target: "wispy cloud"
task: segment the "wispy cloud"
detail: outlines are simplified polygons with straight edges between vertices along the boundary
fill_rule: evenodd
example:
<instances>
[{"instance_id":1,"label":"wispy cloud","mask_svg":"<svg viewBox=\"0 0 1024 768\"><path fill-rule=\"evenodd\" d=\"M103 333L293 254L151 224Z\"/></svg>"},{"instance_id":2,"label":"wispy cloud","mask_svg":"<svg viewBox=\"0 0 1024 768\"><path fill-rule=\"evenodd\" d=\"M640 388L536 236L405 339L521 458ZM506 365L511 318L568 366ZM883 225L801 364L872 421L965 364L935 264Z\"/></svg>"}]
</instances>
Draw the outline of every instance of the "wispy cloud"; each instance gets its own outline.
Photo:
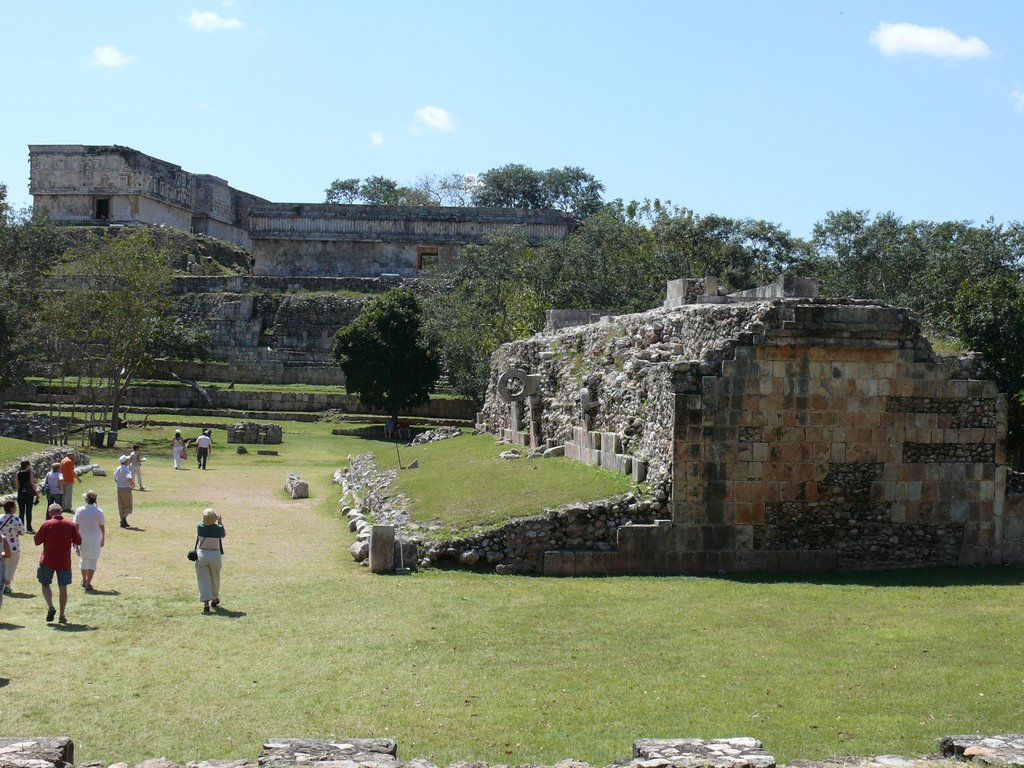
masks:
<instances>
[{"instance_id":1,"label":"wispy cloud","mask_svg":"<svg viewBox=\"0 0 1024 768\"><path fill-rule=\"evenodd\" d=\"M871 34L869 39L871 44L879 49L883 55L890 57L905 54L922 54L940 58L957 59L985 58L991 55L991 51L984 41L976 37L963 38L942 27L925 27L908 23L899 23L893 24L882 22Z\"/></svg>"},{"instance_id":2,"label":"wispy cloud","mask_svg":"<svg viewBox=\"0 0 1024 768\"><path fill-rule=\"evenodd\" d=\"M1020 86L1016 86L1010 93L1010 99L1017 111L1024 112L1024 87Z\"/></svg>"},{"instance_id":3,"label":"wispy cloud","mask_svg":"<svg viewBox=\"0 0 1024 768\"><path fill-rule=\"evenodd\" d=\"M384 135L382 131L376 130L378 131L371 131L368 135L372 145L375 147L380 147L384 145L385 141Z\"/></svg>"},{"instance_id":4,"label":"wispy cloud","mask_svg":"<svg viewBox=\"0 0 1024 768\"><path fill-rule=\"evenodd\" d=\"M416 118L414 124L416 126L423 126L437 130L449 131L454 130L454 123L450 114L442 108L428 105L418 109L415 112Z\"/></svg>"},{"instance_id":5,"label":"wispy cloud","mask_svg":"<svg viewBox=\"0 0 1024 768\"><path fill-rule=\"evenodd\" d=\"M95 65L114 68L125 66L138 60L133 56L124 55L115 45L107 45L95 48L93 52L92 61Z\"/></svg>"},{"instance_id":6,"label":"wispy cloud","mask_svg":"<svg viewBox=\"0 0 1024 768\"><path fill-rule=\"evenodd\" d=\"M212 11L201 12L193 7L189 20L189 25L194 29L204 32L229 29L240 29L246 27L245 23L236 18L225 18Z\"/></svg>"}]
</instances>

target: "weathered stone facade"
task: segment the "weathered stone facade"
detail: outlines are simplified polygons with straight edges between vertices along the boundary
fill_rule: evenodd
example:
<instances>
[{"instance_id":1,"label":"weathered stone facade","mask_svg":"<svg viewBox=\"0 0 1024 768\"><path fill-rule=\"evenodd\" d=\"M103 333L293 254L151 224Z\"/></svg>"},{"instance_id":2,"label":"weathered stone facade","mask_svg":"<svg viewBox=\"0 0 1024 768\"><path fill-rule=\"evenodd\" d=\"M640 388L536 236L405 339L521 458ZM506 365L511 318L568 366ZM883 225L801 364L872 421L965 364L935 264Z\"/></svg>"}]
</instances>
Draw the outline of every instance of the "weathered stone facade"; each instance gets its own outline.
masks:
<instances>
[{"instance_id":1,"label":"weathered stone facade","mask_svg":"<svg viewBox=\"0 0 1024 768\"><path fill-rule=\"evenodd\" d=\"M383 275L413 277L436 268L445 269L456 262L459 246L481 242L486 236L511 227L521 229L533 244L548 239L564 239L569 233L573 220L569 215L556 211L461 207L281 204L255 207L250 216L250 232L253 242L254 276L354 276L377 277Z\"/></svg>"},{"instance_id":2,"label":"weathered stone facade","mask_svg":"<svg viewBox=\"0 0 1024 768\"><path fill-rule=\"evenodd\" d=\"M804 298L714 298L617 318L504 345L492 358L492 383L480 421L505 437L531 423L545 445L566 443L566 452L603 464L629 456L646 464L648 481L672 493L671 520L621 527L608 573L708 573L744 571L986 564L1022 561L1015 512L1006 505L1005 398L991 381L953 378L974 367L950 366L937 361L912 312L875 302ZM497 378L509 367L540 375L538 402L528 413L497 398ZM580 430L617 434L619 452L579 451ZM573 573L580 554L567 550L545 558L545 572Z\"/></svg>"},{"instance_id":3,"label":"weathered stone facade","mask_svg":"<svg viewBox=\"0 0 1024 768\"><path fill-rule=\"evenodd\" d=\"M36 213L60 224L155 224L211 236L249 248L248 211L253 206L268 201L230 187L226 181L215 176L192 174L173 164L123 146L30 145L30 187Z\"/></svg>"}]
</instances>

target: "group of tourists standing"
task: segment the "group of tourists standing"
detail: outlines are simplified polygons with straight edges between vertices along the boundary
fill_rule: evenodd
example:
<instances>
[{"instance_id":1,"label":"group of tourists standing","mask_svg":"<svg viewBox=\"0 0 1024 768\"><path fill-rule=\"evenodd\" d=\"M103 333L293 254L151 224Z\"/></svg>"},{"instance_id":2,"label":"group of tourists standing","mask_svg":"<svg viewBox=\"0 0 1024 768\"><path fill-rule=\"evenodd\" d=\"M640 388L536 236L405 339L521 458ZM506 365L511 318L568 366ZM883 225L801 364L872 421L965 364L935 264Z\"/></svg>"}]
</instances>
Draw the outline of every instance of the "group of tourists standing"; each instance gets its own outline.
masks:
<instances>
[{"instance_id":1,"label":"group of tourists standing","mask_svg":"<svg viewBox=\"0 0 1024 768\"><path fill-rule=\"evenodd\" d=\"M70 511L77 478L74 450L68 450L61 462L53 464L41 483L37 483L30 460L22 460L15 479L15 499L4 502L0 522L0 607L4 596L13 594L12 583L20 561L23 534L33 534L34 545L42 547L36 574L47 606L46 621L50 624L59 613L58 623L66 624L67 588L72 582L72 550L78 555L82 587L87 592L94 592L93 581L102 549L106 546L106 521L95 490L83 492L84 504L75 511L71 521L63 515ZM208 507L197 527L194 562L200 600L207 615L220 604L220 578L225 530L221 516ZM130 528L127 518L133 511L133 490L144 491L141 446L135 445L131 453L121 456L117 470L113 473L121 528ZM211 430L205 429L196 440L198 468L205 470L212 445ZM172 444L174 468L179 470L181 460L187 457L187 443L177 429ZM33 509L46 494L46 519L37 529L33 529ZM58 598L55 606L52 586L55 577L58 585Z\"/></svg>"}]
</instances>

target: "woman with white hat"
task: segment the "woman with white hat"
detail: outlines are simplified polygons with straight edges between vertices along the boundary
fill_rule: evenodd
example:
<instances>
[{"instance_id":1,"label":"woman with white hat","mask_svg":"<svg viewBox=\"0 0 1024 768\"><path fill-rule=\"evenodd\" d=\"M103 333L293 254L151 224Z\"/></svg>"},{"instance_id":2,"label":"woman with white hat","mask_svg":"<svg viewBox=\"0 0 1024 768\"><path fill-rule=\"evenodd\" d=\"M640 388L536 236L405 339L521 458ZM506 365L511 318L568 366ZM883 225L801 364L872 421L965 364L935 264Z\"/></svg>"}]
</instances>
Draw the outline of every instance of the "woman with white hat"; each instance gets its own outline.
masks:
<instances>
[{"instance_id":1,"label":"woman with white hat","mask_svg":"<svg viewBox=\"0 0 1024 768\"><path fill-rule=\"evenodd\" d=\"M77 509L74 516L74 523L81 535L82 543L76 546L80 561L80 568L82 576L82 587L89 592L94 591L92 583L102 549L105 545L105 518L103 512L97 505L97 492L90 490L83 494L86 504Z\"/></svg>"},{"instance_id":2,"label":"woman with white hat","mask_svg":"<svg viewBox=\"0 0 1024 768\"><path fill-rule=\"evenodd\" d=\"M208 507L203 513L202 521L197 527L196 551L198 556L195 562L195 566L199 591L199 598L203 603L203 614L210 614L212 605L215 609L220 603L220 580L223 550L222 540L226 535L221 516Z\"/></svg>"}]
</instances>

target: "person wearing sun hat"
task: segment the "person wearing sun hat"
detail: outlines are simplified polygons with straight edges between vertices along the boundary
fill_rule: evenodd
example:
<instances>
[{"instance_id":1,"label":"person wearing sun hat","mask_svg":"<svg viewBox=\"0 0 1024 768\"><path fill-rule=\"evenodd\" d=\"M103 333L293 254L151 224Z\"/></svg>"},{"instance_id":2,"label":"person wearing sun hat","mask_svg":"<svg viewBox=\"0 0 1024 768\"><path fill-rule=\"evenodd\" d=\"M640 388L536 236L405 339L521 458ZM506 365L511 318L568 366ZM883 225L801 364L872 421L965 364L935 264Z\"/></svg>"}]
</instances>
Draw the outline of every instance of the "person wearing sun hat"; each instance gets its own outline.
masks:
<instances>
[{"instance_id":1,"label":"person wearing sun hat","mask_svg":"<svg viewBox=\"0 0 1024 768\"><path fill-rule=\"evenodd\" d=\"M118 510L121 528L128 528L127 516L133 512L133 489L135 485L134 477L129 466L130 456L122 455L119 460L120 465L113 475L116 487Z\"/></svg>"},{"instance_id":2,"label":"person wearing sun hat","mask_svg":"<svg viewBox=\"0 0 1024 768\"><path fill-rule=\"evenodd\" d=\"M83 588L88 592L93 591L92 583L102 549L105 545L105 520L103 512L96 504L98 497L96 491L90 490L83 494L86 504L77 509L74 518L74 523L81 536L81 544L75 547L79 556Z\"/></svg>"},{"instance_id":3,"label":"person wearing sun hat","mask_svg":"<svg viewBox=\"0 0 1024 768\"><path fill-rule=\"evenodd\" d=\"M226 535L221 516L210 507L203 511L202 521L197 527L196 549L198 557L195 564L199 593L199 599L203 604L203 614L211 614L211 607L216 608L220 603L220 581L223 552L222 540Z\"/></svg>"}]
</instances>

